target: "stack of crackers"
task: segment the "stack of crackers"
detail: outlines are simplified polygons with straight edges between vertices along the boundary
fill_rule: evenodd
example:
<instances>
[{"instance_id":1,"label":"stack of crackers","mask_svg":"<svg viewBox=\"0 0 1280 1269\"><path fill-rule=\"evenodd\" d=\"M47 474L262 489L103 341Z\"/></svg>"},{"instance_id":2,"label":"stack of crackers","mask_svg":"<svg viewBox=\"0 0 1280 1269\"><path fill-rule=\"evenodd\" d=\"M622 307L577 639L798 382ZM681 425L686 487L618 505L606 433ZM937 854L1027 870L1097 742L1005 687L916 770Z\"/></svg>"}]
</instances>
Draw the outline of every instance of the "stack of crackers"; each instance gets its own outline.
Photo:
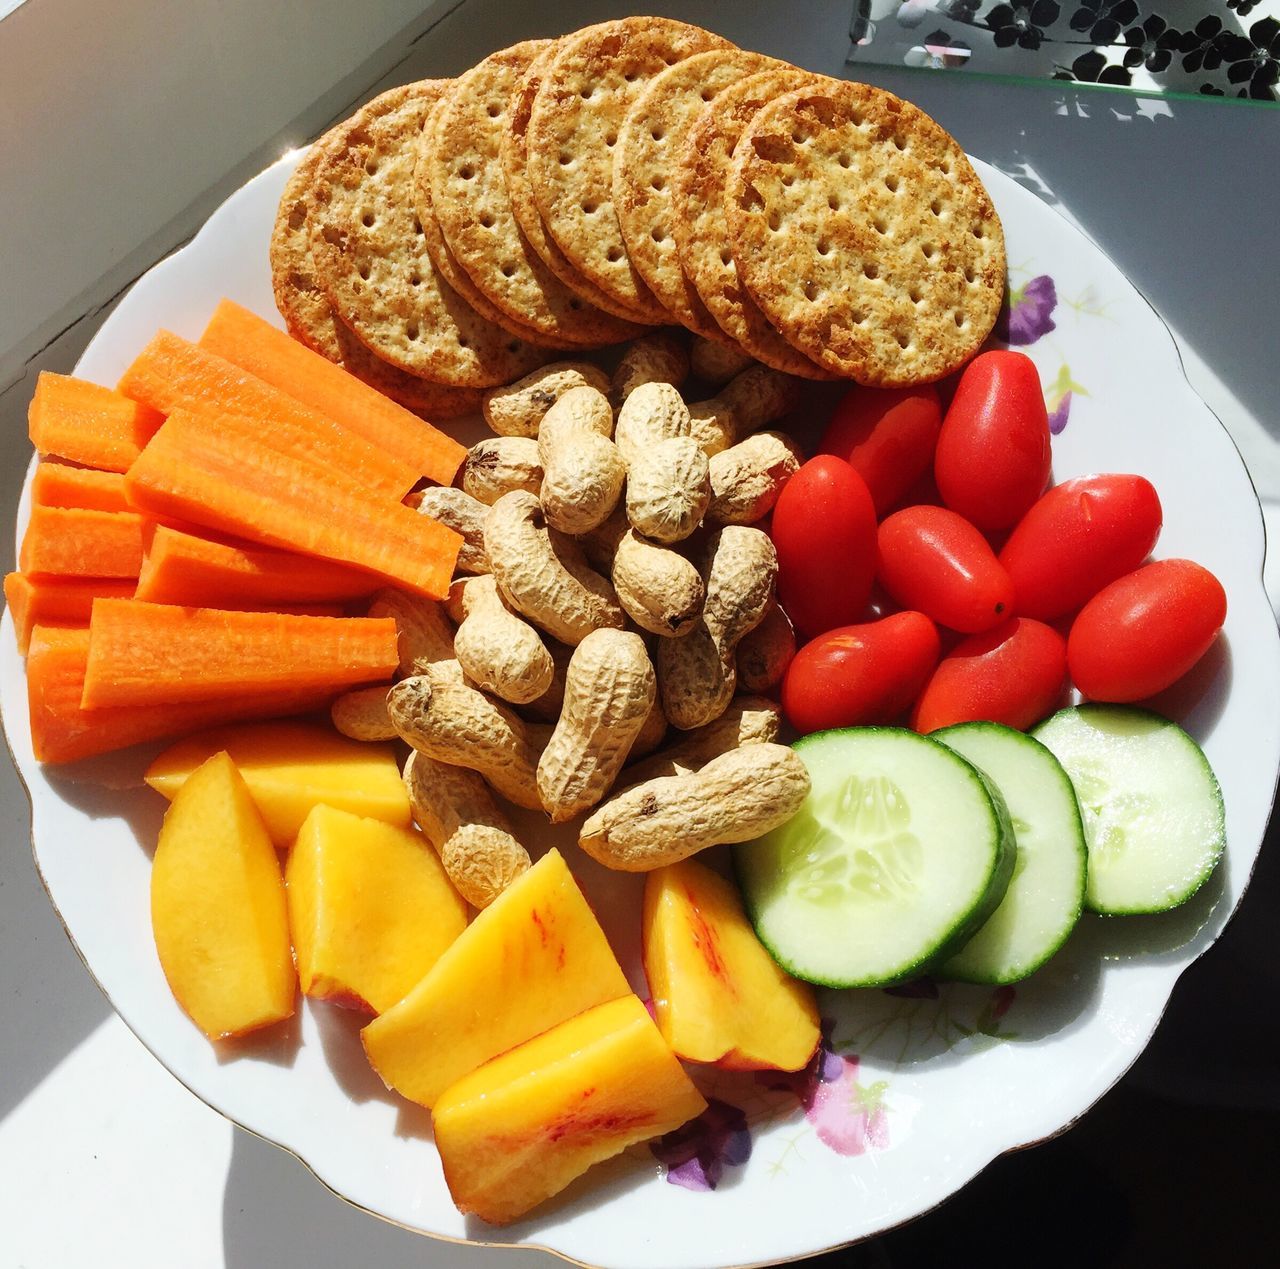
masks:
<instances>
[{"instance_id":1,"label":"stack of crackers","mask_svg":"<svg viewBox=\"0 0 1280 1269\"><path fill-rule=\"evenodd\" d=\"M844 378L879 387L939 380L973 356L995 321L1005 287L1004 235L989 196L957 142L923 112L881 89L811 74L676 20L639 16L598 24L556 40L529 41L495 53L455 80L418 82L383 93L313 145L285 189L270 251L276 299L292 335L408 407L441 418L475 409L482 389L509 382L563 351L598 348L632 338L648 327L678 325L780 371L810 379Z\"/></svg>"}]
</instances>

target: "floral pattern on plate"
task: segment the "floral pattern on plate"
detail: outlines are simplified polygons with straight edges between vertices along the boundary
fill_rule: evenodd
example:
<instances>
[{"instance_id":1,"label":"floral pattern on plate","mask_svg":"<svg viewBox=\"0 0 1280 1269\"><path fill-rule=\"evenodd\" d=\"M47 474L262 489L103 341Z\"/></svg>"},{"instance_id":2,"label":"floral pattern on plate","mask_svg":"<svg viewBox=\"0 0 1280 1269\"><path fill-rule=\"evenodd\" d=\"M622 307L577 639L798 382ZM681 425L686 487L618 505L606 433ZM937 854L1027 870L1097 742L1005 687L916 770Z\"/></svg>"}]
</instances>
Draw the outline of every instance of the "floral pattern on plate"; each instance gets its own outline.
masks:
<instances>
[{"instance_id":1,"label":"floral pattern on plate","mask_svg":"<svg viewBox=\"0 0 1280 1269\"><path fill-rule=\"evenodd\" d=\"M857 993L871 1002L878 996L888 1005L875 1011L866 1031L835 1039L835 1019L823 1019L819 1046L808 1066L796 1072L769 1070L754 1072L756 1088L737 1091L739 1104L729 1100L734 1076L705 1067L695 1074L709 1096L707 1110L690 1122L650 1144L651 1153L664 1165L669 1183L694 1191L714 1191L730 1169L742 1167L752 1157L752 1130L802 1116L801 1128L787 1139L783 1154L769 1166L773 1176L785 1171L787 1158L810 1131L827 1148L845 1159L891 1147L890 1079L876 1071L864 1072L862 1059L846 1047L860 1040L875 1043L898 1026L904 1032L898 1066L916 1044L937 1037L948 1050L966 1040L978 1045L1017 1038L1002 1022L1017 998L1014 987L1000 987L980 995L975 1013L973 1000L958 1001L951 990L927 978L878 992Z\"/></svg>"}]
</instances>

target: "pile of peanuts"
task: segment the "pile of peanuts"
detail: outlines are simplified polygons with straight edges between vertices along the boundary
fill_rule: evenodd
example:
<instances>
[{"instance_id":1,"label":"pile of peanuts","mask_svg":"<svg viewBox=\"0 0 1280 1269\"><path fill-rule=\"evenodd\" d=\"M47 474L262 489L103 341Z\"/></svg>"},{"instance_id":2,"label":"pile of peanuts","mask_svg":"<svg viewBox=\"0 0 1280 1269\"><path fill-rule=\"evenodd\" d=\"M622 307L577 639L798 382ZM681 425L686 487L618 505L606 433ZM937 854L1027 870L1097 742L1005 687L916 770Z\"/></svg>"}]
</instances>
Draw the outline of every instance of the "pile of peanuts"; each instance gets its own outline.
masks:
<instances>
[{"instance_id":1,"label":"pile of peanuts","mask_svg":"<svg viewBox=\"0 0 1280 1269\"><path fill-rule=\"evenodd\" d=\"M394 687L349 692L332 707L337 729L362 741L401 738L413 749L404 773L414 816L465 899L484 908L531 862L499 800L545 813L557 824L589 811L578 837L585 852L612 869L640 872L678 861L712 845L749 840L790 819L809 791L809 775L793 751L775 742L781 724L777 705L759 695L776 688L795 650L795 633L774 600L777 560L769 535L757 527L803 459L785 433L763 429L797 406L800 382L707 341L684 342L660 332L631 343L611 376L588 362L558 362L485 396L484 417L496 435L471 447L457 488L430 487L413 495L420 511L454 528L464 539L451 596L442 604L394 590L378 594L369 615L395 617L401 636L401 677ZM688 405L679 391L691 371L717 395ZM685 734L662 750L669 727Z\"/></svg>"}]
</instances>

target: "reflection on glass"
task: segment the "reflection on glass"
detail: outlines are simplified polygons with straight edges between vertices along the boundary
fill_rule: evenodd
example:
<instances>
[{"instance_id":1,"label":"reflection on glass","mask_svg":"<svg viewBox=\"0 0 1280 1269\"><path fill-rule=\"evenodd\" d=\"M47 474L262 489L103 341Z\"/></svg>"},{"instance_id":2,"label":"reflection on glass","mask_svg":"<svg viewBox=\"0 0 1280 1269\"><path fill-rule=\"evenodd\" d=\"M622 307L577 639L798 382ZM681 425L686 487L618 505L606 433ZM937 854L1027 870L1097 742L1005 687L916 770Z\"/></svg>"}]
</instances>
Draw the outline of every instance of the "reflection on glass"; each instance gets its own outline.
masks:
<instances>
[{"instance_id":1,"label":"reflection on glass","mask_svg":"<svg viewBox=\"0 0 1280 1269\"><path fill-rule=\"evenodd\" d=\"M1280 0L951 0L854 0L847 61L951 70L1119 87L1152 94L1178 93L1273 104L1280 100Z\"/></svg>"}]
</instances>

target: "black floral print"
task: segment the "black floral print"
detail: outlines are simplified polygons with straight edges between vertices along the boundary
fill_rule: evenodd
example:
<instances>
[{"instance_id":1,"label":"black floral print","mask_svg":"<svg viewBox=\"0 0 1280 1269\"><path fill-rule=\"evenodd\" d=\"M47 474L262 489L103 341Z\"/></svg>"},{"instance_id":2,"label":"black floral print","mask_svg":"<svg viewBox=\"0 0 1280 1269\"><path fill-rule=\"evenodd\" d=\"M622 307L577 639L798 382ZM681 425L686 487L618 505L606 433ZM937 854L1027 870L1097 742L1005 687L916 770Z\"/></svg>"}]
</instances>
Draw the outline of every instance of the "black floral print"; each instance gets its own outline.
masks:
<instances>
[{"instance_id":1,"label":"black floral print","mask_svg":"<svg viewBox=\"0 0 1280 1269\"><path fill-rule=\"evenodd\" d=\"M1109 64L1104 53L1097 50L1091 50L1075 58L1071 65L1071 78L1081 82L1127 86L1131 84L1131 74L1123 65Z\"/></svg>"},{"instance_id":2,"label":"black floral print","mask_svg":"<svg viewBox=\"0 0 1280 1269\"><path fill-rule=\"evenodd\" d=\"M1043 41L1045 29L1058 19L1061 11L1057 0L1015 0L1010 4L999 4L986 15L986 25L992 30L996 46L1002 48L1016 44L1025 49L1038 49Z\"/></svg>"},{"instance_id":3,"label":"black floral print","mask_svg":"<svg viewBox=\"0 0 1280 1269\"><path fill-rule=\"evenodd\" d=\"M981 6L982 0L942 0L935 6L938 14L966 24L972 24Z\"/></svg>"},{"instance_id":4,"label":"black floral print","mask_svg":"<svg viewBox=\"0 0 1280 1269\"><path fill-rule=\"evenodd\" d=\"M1217 70L1223 64L1225 45L1230 41L1232 33L1225 31L1220 18L1215 15L1204 17L1191 31L1184 33L1180 46L1183 68L1192 74L1201 69L1209 71Z\"/></svg>"},{"instance_id":5,"label":"black floral print","mask_svg":"<svg viewBox=\"0 0 1280 1269\"><path fill-rule=\"evenodd\" d=\"M1087 34L1091 44L1110 44L1117 40L1125 26L1136 21L1140 12L1136 0L1118 0L1114 3L1109 3L1105 0L1090 0L1074 12L1069 23L1071 30Z\"/></svg>"},{"instance_id":6,"label":"black floral print","mask_svg":"<svg viewBox=\"0 0 1280 1269\"><path fill-rule=\"evenodd\" d=\"M1125 42L1129 47L1123 57L1123 65L1132 69L1144 64L1149 71L1157 73L1169 68L1174 51L1179 49L1183 33L1167 26L1163 17L1153 14L1146 18L1141 26L1131 28L1125 32Z\"/></svg>"},{"instance_id":7,"label":"black floral print","mask_svg":"<svg viewBox=\"0 0 1280 1269\"><path fill-rule=\"evenodd\" d=\"M1229 42L1225 55L1229 64L1228 79L1231 84L1241 85L1247 83L1249 97L1261 100L1274 99L1274 88L1280 76L1280 20L1264 17L1249 27L1248 38L1239 37Z\"/></svg>"},{"instance_id":8,"label":"black floral print","mask_svg":"<svg viewBox=\"0 0 1280 1269\"><path fill-rule=\"evenodd\" d=\"M939 25L904 51L907 65L937 69L971 67L986 71L1005 69L1012 74L1051 74L1055 80L1135 88L1139 91L1169 90L1274 102L1280 99L1280 15L1273 4L1263 6L1268 12L1247 26L1243 19L1259 7L1260 0L1228 0L1197 5L1199 15L1148 0L1045 0L898 0L895 28L915 29L931 18ZM869 13L872 0L855 0L859 12ZM976 30L978 37L959 38L955 28ZM874 41L875 23L868 25L872 36L861 43Z\"/></svg>"}]
</instances>

